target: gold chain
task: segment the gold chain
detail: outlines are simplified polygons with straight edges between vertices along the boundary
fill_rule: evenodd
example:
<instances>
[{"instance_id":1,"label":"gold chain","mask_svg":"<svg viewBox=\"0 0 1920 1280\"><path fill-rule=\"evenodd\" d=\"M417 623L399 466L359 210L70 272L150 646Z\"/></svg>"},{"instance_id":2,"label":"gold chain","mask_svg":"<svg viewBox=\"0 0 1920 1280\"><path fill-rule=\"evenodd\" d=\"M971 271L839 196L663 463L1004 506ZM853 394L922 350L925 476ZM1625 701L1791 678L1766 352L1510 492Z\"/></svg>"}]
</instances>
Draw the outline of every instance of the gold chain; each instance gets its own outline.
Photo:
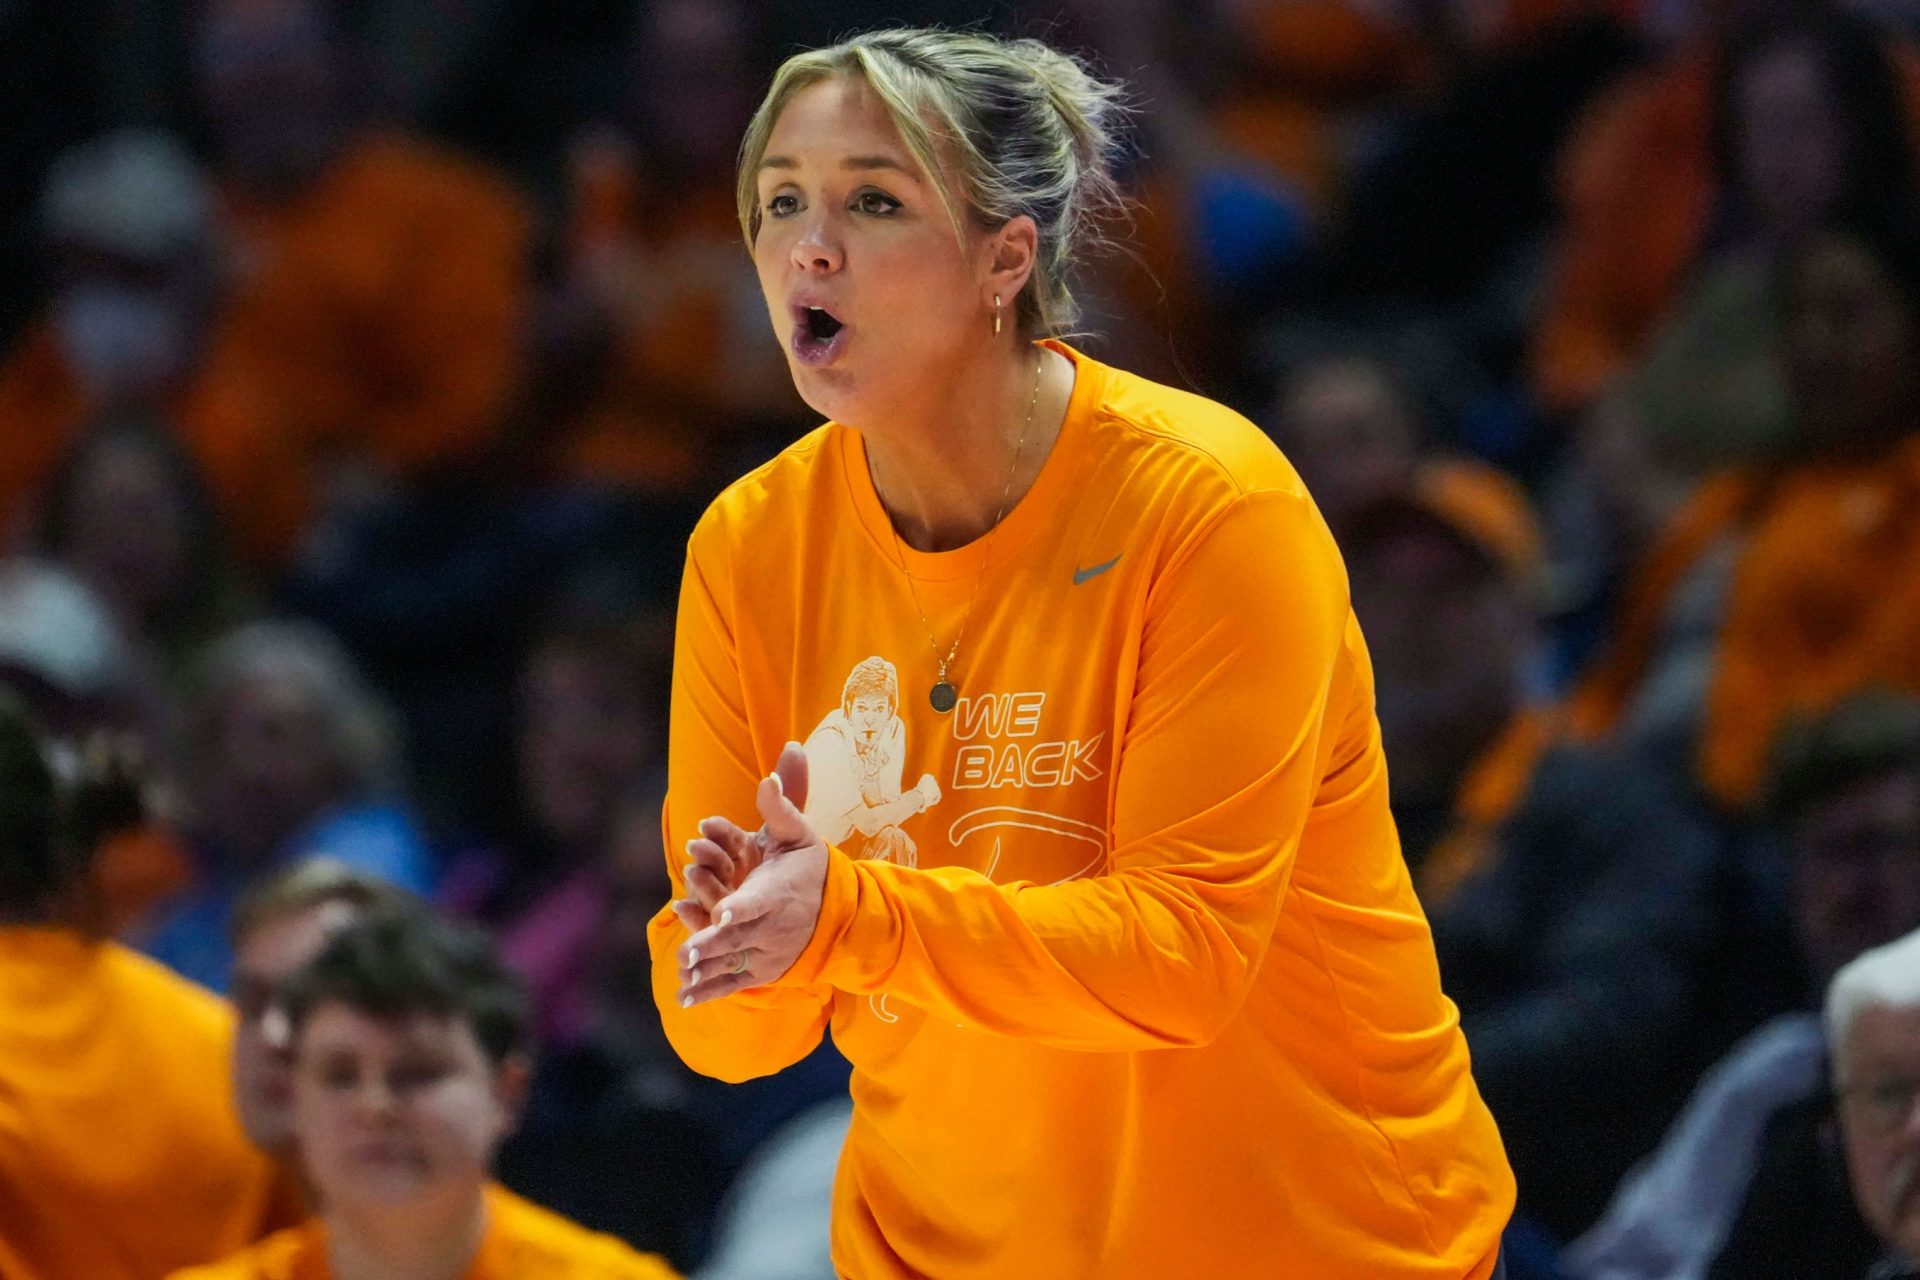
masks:
<instances>
[{"instance_id":1,"label":"gold chain","mask_svg":"<svg viewBox=\"0 0 1920 1280\"><path fill-rule=\"evenodd\" d=\"M909 588L910 597L921 620L939 668L938 681L943 683L965 637L990 558L993 540L1005 515L1028 431L1035 411L1043 379L1044 353L1037 360L1033 394L1017 442L1000 506L982 553L982 560L962 623L954 641L943 658L931 624L918 598L912 575L907 566L904 550L890 520L889 528L893 535L900 566Z\"/></svg>"}]
</instances>

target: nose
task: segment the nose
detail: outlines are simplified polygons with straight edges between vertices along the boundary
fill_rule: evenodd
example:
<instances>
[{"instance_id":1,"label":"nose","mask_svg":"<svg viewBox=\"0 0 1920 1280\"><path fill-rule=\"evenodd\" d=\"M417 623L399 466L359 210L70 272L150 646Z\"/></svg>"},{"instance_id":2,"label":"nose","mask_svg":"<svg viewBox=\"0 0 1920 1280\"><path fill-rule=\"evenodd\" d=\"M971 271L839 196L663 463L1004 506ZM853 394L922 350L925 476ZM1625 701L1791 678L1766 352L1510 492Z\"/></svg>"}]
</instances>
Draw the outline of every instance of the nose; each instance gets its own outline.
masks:
<instances>
[{"instance_id":1,"label":"nose","mask_svg":"<svg viewBox=\"0 0 1920 1280\"><path fill-rule=\"evenodd\" d=\"M355 1107L362 1116L369 1119L382 1119L391 1115L396 1109L397 1095L384 1072L368 1072L362 1080L354 1096Z\"/></svg>"},{"instance_id":2,"label":"nose","mask_svg":"<svg viewBox=\"0 0 1920 1280\"><path fill-rule=\"evenodd\" d=\"M825 275L835 273L842 267L843 257L841 248L824 219L814 219L807 224L795 241L792 250L792 261L795 268L803 273Z\"/></svg>"}]
</instances>

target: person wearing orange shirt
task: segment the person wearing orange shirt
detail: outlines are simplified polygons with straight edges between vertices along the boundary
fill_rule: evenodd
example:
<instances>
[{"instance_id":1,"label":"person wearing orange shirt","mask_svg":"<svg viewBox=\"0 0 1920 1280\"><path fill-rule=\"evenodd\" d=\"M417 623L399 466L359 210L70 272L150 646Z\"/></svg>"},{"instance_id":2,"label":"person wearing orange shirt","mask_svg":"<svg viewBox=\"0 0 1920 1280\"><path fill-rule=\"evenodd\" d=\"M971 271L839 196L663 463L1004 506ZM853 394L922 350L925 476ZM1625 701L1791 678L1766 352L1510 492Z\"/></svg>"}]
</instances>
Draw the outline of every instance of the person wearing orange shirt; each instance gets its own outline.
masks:
<instances>
[{"instance_id":1,"label":"person wearing orange shirt","mask_svg":"<svg viewBox=\"0 0 1920 1280\"><path fill-rule=\"evenodd\" d=\"M776 1072L811 1051L828 1025L853 1066L854 1114L836 1185L832 1238L836 1267L859 1278L1308 1274L1322 1279L1492 1276L1515 1191L1393 830L1368 663L1336 548L1296 474L1262 433L1229 409L1104 366L1049 336L1074 320L1065 274L1083 229L1110 207L1115 88L1038 42L893 30L788 60L742 146L741 221L800 395L832 420L723 493L691 538L678 618L665 839L693 859L651 927L655 997L674 1048L698 1071L732 1081ZM814 781L877 805L898 834L851 852L823 843L807 814ZM816 755L793 740L842 719L846 745Z\"/></svg>"},{"instance_id":2,"label":"person wearing orange shirt","mask_svg":"<svg viewBox=\"0 0 1920 1280\"><path fill-rule=\"evenodd\" d=\"M1824 228L1783 265L1781 282L1785 366L1795 422L1792 453L1709 478L1677 515L1628 584L1613 637L1569 699L1569 727L1582 738L1618 740L1638 752L1656 751L1697 774L1706 794L1728 810L1745 809L1754 800L1771 738L1794 713L1817 713L1865 683L1920 687L1920 462L1915 426L1920 396L1920 262L1910 224L1862 222Z\"/></svg>"},{"instance_id":3,"label":"person wearing orange shirt","mask_svg":"<svg viewBox=\"0 0 1920 1280\"><path fill-rule=\"evenodd\" d=\"M196 69L228 216L238 243L233 297L221 323L221 349L273 391L276 407L325 489L337 497L470 461L493 443L518 382L531 218L521 194L487 168L401 135L362 128L350 107L350 75L331 7L304 0L225 0L209 5L197 34Z\"/></svg>"},{"instance_id":4,"label":"person wearing orange shirt","mask_svg":"<svg viewBox=\"0 0 1920 1280\"><path fill-rule=\"evenodd\" d=\"M1728 806L1747 807L1760 789L1770 744L1789 715L1821 712L1850 691L1876 682L1920 693L1920 257L1913 228L1840 227L1821 234L1794 260L1787 280L1802 462L1776 484L1733 573L1705 702L1699 764L1702 782Z\"/></svg>"},{"instance_id":5,"label":"person wearing orange shirt","mask_svg":"<svg viewBox=\"0 0 1920 1280\"><path fill-rule=\"evenodd\" d=\"M219 1263L176 1272L176 1280L319 1280L323 1277L442 1280L670 1280L675 1274L659 1259L637 1253L616 1239L588 1231L487 1182L493 1152L512 1126L529 1079L527 997L482 932L416 910L373 911L339 932L280 991L292 1049L292 1134L322 1213L305 1224L273 1235Z\"/></svg>"},{"instance_id":6,"label":"person wearing orange shirt","mask_svg":"<svg viewBox=\"0 0 1920 1280\"><path fill-rule=\"evenodd\" d=\"M13 1280L145 1280L221 1256L256 1237L269 1216L275 1182L272 1164L252 1148L239 1126L225 1082L235 1023L225 1003L131 951L67 923L84 915L80 885L95 846L140 821L137 785L113 753L54 753L16 703L0 696L0 1009L0 1228L0 1274Z\"/></svg>"},{"instance_id":7,"label":"person wearing orange shirt","mask_svg":"<svg viewBox=\"0 0 1920 1280\"><path fill-rule=\"evenodd\" d=\"M211 490L239 559L254 569L275 568L292 552L309 512L304 472L275 415L272 394L218 342L219 318L227 300L225 250L207 179L178 142L158 132L123 129L63 154L50 175L42 203L42 225L52 285L49 307L0 365L0 542L30 529L63 462L102 421L139 417L153 420L180 443Z\"/></svg>"},{"instance_id":8,"label":"person wearing orange shirt","mask_svg":"<svg viewBox=\"0 0 1920 1280\"><path fill-rule=\"evenodd\" d=\"M1721 254L1771 256L1833 216L1857 213L1910 184L1920 111L1920 59L1908 44L1861 19L1837 15L1829 5L1744 0L1707 6L1713 21L1704 35L1661 64L1632 78L1594 106L1561 157L1559 183L1564 214L1531 358L1534 394L1550 413L1577 413L1629 368L1690 279Z\"/></svg>"}]
</instances>

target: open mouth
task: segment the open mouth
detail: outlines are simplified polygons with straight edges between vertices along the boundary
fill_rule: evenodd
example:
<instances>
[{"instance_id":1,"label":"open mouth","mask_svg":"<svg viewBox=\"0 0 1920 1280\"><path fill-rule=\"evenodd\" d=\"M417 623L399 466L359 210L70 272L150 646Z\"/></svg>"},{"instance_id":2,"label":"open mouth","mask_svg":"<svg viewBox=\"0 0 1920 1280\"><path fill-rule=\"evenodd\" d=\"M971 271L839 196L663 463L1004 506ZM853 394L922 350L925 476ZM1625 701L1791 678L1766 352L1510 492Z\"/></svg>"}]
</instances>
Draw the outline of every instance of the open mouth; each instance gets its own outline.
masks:
<instances>
[{"instance_id":1,"label":"open mouth","mask_svg":"<svg viewBox=\"0 0 1920 1280\"><path fill-rule=\"evenodd\" d=\"M843 347L847 327L843 321L824 308L815 306L795 306L793 310L796 324L791 344L796 355L802 362L812 365L821 365L831 361Z\"/></svg>"}]
</instances>

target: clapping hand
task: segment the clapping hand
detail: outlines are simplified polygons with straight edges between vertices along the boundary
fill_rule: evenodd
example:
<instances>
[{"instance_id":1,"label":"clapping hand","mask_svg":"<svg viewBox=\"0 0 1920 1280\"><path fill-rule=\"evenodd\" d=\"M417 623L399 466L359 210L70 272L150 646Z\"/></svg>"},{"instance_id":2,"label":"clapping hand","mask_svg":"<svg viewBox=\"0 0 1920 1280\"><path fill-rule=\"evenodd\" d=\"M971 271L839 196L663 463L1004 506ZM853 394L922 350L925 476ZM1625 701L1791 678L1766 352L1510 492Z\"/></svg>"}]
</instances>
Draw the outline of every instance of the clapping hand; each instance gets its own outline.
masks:
<instances>
[{"instance_id":1,"label":"clapping hand","mask_svg":"<svg viewBox=\"0 0 1920 1280\"><path fill-rule=\"evenodd\" d=\"M808 782L807 760L799 743L788 743L773 773L759 783L755 801L764 825L752 834L723 818L709 818L700 824L701 837L688 844L687 899L674 902L674 910L693 935L680 949L680 1002L685 1008L779 979L809 943L820 913L829 851L803 814Z\"/></svg>"}]
</instances>

